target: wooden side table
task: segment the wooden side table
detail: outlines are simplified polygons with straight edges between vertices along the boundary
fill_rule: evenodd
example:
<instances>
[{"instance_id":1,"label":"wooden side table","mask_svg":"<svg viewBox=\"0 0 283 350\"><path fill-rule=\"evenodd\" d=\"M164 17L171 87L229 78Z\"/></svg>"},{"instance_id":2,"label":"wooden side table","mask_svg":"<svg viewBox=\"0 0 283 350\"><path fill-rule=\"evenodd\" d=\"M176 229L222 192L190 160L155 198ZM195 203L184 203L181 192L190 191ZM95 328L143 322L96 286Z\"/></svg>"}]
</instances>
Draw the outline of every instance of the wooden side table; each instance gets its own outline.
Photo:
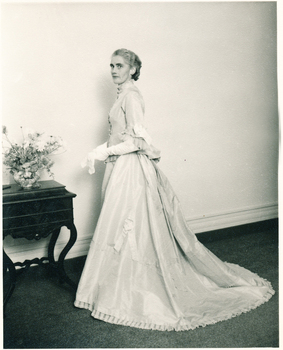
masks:
<instances>
[{"instance_id":1,"label":"wooden side table","mask_svg":"<svg viewBox=\"0 0 283 350\"><path fill-rule=\"evenodd\" d=\"M29 240L37 240L48 237L52 233L48 247L48 256L15 263L10 259L3 248L3 268L5 272L9 269L10 281L9 287L4 299L4 307L5 307L14 290L16 282L16 271L15 266L19 266L28 268L31 264L43 264L45 261L59 277L61 283L66 282L74 288L76 288L75 283L69 279L64 269L64 260L67 254L76 241L77 233L73 217L73 207L72 200L76 195L66 190L64 185L52 180L40 181L40 188L29 190L24 190L14 183L8 188L3 187L3 241L8 234L14 238L25 238ZM70 237L68 242L61 252L57 261L55 261L54 254L54 249L62 226L66 226L70 231Z\"/></svg>"}]
</instances>

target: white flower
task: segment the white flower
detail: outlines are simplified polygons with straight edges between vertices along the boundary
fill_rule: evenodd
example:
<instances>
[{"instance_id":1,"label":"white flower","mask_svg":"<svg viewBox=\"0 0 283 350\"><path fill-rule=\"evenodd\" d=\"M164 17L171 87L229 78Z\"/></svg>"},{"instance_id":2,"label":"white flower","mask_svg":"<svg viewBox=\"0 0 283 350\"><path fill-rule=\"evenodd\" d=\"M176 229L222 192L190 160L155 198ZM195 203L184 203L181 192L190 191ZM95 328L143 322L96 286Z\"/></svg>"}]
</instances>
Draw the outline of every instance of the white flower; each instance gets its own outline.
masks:
<instances>
[{"instance_id":1,"label":"white flower","mask_svg":"<svg viewBox=\"0 0 283 350\"><path fill-rule=\"evenodd\" d=\"M40 141L35 144L37 150L39 151L43 151L45 147L45 142L44 141Z\"/></svg>"},{"instance_id":2,"label":"white flower","mask_svg":"<svg viewBox=\"0 0 283 350\"><path fill-rule=\"evenodd\" d=\"M4 126L3 131L5 137L3 140L8 145L3 146L3 153L4 157L3 161L4 165L11 168L11 173L15 174L20 169L24 170L14 176L24 179L29 179L34 176L34 172L45 168L51 177L53 175L50 169L54 163L48 156L54 153L57 153L60 148L62 150L63 140L59 137L48 136L37 132L30 128L26 128L24 131L21 126L23 137L22 142L18 143L7 138L7 130Z\"/></svg>"},{"instance_id":3,"label":"white flower","mask_svg":"<svg viewBox=\"0 0 283 350\"><path fill-rule=\"evenodd\" d=\"M64 144L64 143L61 137L56 137L55 139L59 146L63 146Z\"/></svg>"},{"instance_id":4,"label":"white flower","mask_svg":"<svg viewBox=\"0 0 283 350\"><path fill-rule=\"evenodd\" d=\"M25 140L23 144L24 149L25 148L29 147L30 143L31 144L29 140Z\"/></svg>"},{"instance_id":5,"label":"white flower","mask_svg":"<svg viewBox=\"0 0 283 350\"><path fill-rule=\"evenodd\" d=\"M35 130L31 128L25 128L24 131L24 135L28 135L26 136L31 135L32 135L36 134Z\"/></svg>"},{"instance_id":6,"label":"white flower","mask_svg":"<svg viewBox=\"0 0 283 350\"><path fill-rule=\"evenodd\" d=\"M28 162L22 165L22 166L24 169L30 167L31 166L31 162Z\"/></svg>"}]
</instances>

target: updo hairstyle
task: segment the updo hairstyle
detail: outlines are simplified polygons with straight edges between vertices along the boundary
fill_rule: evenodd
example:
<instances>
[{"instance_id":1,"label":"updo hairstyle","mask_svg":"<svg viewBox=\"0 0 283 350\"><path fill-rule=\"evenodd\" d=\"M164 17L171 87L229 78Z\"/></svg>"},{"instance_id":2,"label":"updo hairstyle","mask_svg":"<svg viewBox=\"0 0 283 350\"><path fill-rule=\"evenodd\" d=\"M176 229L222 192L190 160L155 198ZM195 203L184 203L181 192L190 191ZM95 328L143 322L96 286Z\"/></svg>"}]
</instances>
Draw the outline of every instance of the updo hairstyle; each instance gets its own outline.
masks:
<instances>
[{"instance_id":1,"label":"updo hairstyle","mask_svg":"<svg viewBox=\"0 0 283 350\"><path fill-rule=\"evenodd\" d=\"M129 50L123 48L115 51L112 55L112 57L115 56L119 56L123 57L126 63L130 65L131 68L135 67L136 68L136 72L132 75L132 80L133 78L136 82L139 78L140 74L140 70L142 66L142 63L138 56L133 52Z\"/></svg>"}]
</instances>

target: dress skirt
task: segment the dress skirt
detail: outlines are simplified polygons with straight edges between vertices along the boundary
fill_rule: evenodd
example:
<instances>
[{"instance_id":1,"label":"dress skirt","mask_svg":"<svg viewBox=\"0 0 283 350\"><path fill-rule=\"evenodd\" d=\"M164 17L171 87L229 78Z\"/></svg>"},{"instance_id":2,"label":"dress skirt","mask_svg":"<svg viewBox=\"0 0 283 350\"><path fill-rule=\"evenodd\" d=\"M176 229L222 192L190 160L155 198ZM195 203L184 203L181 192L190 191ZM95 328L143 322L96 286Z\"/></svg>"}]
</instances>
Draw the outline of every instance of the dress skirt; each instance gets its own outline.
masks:
<instances>
[{"instance_id":1,"label":"dress skirt","mask_svg":"<svg viewBox=\"0 0 283 350\"><path fill-rule=\"evenodd\" d=\"M188 330L225 320L257 307L270 299L274 292L270 283L257 275L235 264L223 262L201 244L187 225L182 213L179 202L167 179L158 168L155 162L140 154L132 153L118 157L115 163L107 163L103 187L103 205L79 284L75 302L76 307L88 309L93 317L111 323L146 329L177 331Z\"/></svg>"}]
</instances>

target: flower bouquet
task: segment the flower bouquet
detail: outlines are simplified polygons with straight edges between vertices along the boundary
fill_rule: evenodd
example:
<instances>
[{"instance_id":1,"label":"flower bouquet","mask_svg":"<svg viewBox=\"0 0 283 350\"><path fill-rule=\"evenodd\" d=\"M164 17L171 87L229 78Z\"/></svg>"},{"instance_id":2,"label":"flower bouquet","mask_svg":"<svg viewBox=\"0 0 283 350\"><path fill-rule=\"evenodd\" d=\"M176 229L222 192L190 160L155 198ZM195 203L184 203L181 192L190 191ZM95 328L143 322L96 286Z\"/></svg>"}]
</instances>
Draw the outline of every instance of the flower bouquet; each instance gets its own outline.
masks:
<instances>
[{"instance_id":1,"label":"flower bouquet","mask_svg":"<svg viewBox=\"0 0 283 350\"><path fill-rule=\"evenodd\" d=\"M10 172L13 176L16 183L24 189L32 189L40 186L38 182L40 178L40 171L46 169L50 177L55 176L51 171L54 161L49 158L49 155L57 153L61 150L65 149L63 141L60 137L50 136L46 136L42 133L36 132L30 129L22 130L23 139L21 143L17 143L9 139L7 129L4 125L2 129L3 137L3 164L10 168Z\"/></svg>"}]
</instances>

